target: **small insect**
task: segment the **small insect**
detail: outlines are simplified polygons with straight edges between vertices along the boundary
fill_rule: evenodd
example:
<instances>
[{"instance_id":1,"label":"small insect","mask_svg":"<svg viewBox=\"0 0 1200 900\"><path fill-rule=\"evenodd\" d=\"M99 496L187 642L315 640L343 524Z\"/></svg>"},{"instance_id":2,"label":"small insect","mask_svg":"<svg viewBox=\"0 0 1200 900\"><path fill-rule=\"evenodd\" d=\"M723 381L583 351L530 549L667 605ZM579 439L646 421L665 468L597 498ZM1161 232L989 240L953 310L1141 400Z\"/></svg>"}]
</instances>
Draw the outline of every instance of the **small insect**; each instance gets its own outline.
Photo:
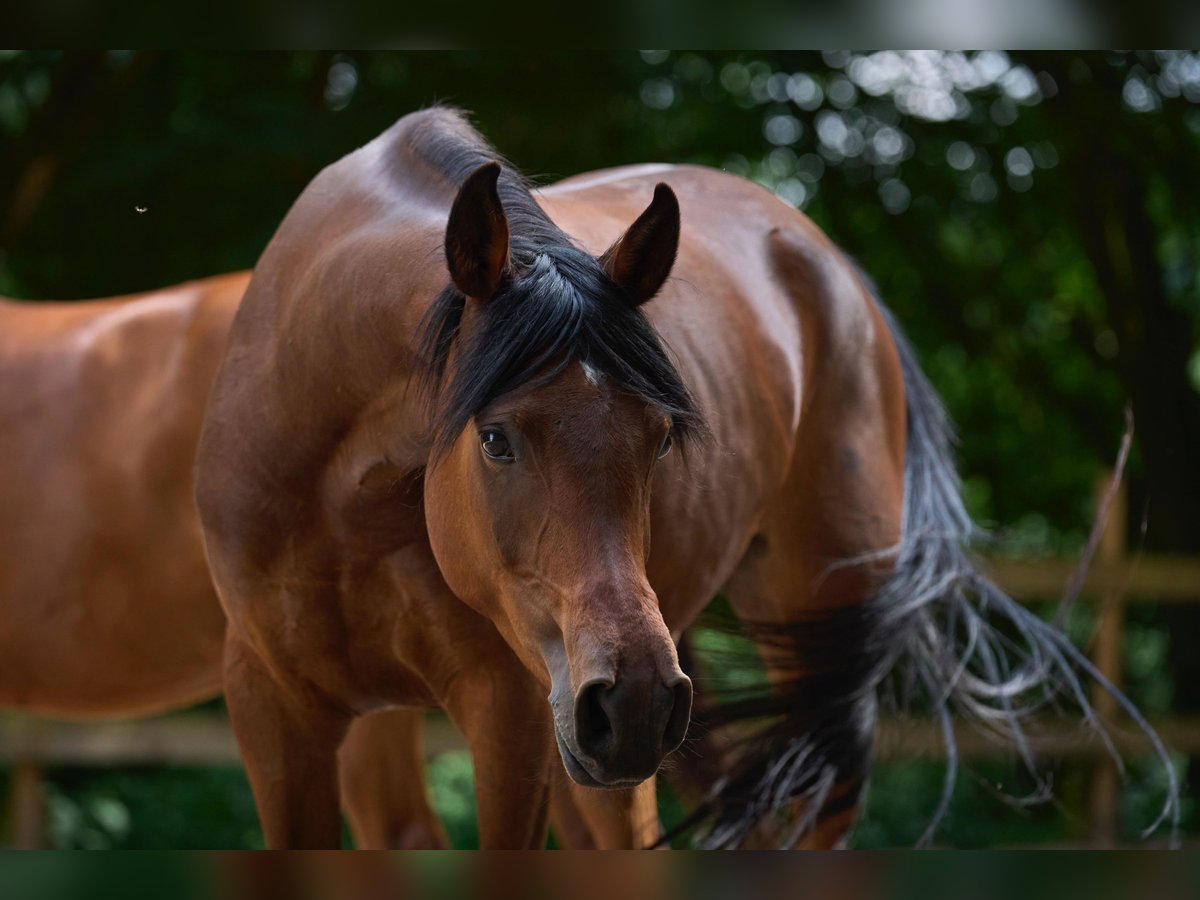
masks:
<instances>
[{"instance_id":1,"label":"small insect","mask_svg":"<svg viewBox=\"0 0 1200 900\"><path fill-rule=\"evenodd\" d=\"M143 214L148 211L148 207L139 206L135 205L134 210L139 214Z\"/></svg>"}]
</instances>

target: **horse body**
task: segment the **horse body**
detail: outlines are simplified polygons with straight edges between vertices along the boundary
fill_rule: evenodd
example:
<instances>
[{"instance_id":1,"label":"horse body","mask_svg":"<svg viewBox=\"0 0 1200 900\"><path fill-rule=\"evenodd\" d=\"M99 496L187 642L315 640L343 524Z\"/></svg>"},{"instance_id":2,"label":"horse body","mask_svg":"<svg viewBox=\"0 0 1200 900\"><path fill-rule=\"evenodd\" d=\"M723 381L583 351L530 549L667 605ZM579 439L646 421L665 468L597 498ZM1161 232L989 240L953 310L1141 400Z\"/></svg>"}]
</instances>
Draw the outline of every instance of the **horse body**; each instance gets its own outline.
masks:
<instances>
[{"instance_id":1,"label":"horse body","mask_svg":"<svg viewBox=\"0 0 1200 900\"><path fill-rule=\"evenodd\" d=\"M161 710L212 696L220 691L219 658L225 620L213 595L194 507L192 469L204 404L222 352L228 327L248 280L245 274L196 282L149 295L67 304L0 304L0 464L6 476L0 486L0 620L0 704L61 716L127 715Z\"/></svg>"},{"instance_id":2,"label":"horse body","mask_svg":"<svg viewBox=\"0 0 1200 900\"><path fill-rule=\"evenodd\" d=\"M515 244L538 212L489 199L487 181L509 177L477 170L465 184L437 163L491 152L456 114L436 109L407 117L384 136L324 171L295 204L255 271L210 402L198 463L198 496L213 573L231 624L226 664L228 699L269 840L275 845L330 844L336 837L333 753L350 719L390 704L444 705L475 751L481 835L485 845L537 845L544 831L546 795L553 735L574 781L624 790L631 798L674 741L691 696L670 643L724 584L740 614L758 622L791 622L821 607L860 604L887 570L856 568L817 579L832 563L895 546L900 530L905 416L898 358L879 311L849 264L803 216L758 187L715 171L689 167L621 170L569 180L538 195L542 210L564 232L619 273L621 247L656 246L671 209L654 182L670 183L685 224L672 277L645 310L711 429L711 442L652 464L670 422L579 359L491 400L486 416L512 425L539 474L486 468L473 429L453 434L441 453L421 393L429 358L419 336L449 278L442 247L459 285L505 284L510 216ZM475 292L450 327L449 369L463 364L471 335L488 333L487 295ZM839 813L852 810L863 773L854 771ZM649 263L633 258L624 271L634 281ZM474 259L455 260L460 242L476 248ZM653 205L621 237L653 190Z\"/></svg>"},{"instance_id":3,"label":"horse body","mask_svg":"<svg viewBox=\"0 0 1200 900\"><path fill-rule=\"evenodd\" d=\"M228 330L251 275L239 272L150 293L85 302L24 304L0 299L0 489L0 707L63 718L129 717L180 708L220 694L226 621L209 576L194 499L194 459L207 396L224 351ZM446 838L424 792L420 713L396 710L358 721L342 747L343 800L359 847L445 846Z\"/></svg>"}]
</instances>

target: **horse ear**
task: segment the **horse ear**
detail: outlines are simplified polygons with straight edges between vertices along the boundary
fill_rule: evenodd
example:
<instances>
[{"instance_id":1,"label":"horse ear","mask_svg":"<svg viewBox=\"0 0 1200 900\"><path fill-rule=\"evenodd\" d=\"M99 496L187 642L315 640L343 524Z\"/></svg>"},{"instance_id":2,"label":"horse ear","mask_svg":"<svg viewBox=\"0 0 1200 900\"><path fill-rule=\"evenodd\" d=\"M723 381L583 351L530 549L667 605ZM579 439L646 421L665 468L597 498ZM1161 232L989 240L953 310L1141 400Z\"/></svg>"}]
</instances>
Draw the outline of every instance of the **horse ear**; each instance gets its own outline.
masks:
<instances>
[{"instance_id":1,"label":"horse ear","mask_svg":"<svg viewBox=\"0 0 1200 900\"><path fill-rule=\"evenodd\" d=\"M655 188L653 199L648 207L630 227L601 257L601 263L611 278L626 289L636 304L643 304L659 291L669 274L676 258L680 229L680 212L677 198L669 186L660 182Z\"/></svg>"},{"instance_id":2,"label":"horse ear","mask_svg":"<svg viewBox=\"0 0 1200 900\"><path fill-rule=\"evenodd\" d=\"M498 193L497 184L501 171L500 163L493 161L480 166L467 177L459 190L450 211L445 238L445 254L450 275L456 287L466 295L479 300L487 300L496 293L508 264L509 252L509 225Z\"/></svg>"}]
</instances>

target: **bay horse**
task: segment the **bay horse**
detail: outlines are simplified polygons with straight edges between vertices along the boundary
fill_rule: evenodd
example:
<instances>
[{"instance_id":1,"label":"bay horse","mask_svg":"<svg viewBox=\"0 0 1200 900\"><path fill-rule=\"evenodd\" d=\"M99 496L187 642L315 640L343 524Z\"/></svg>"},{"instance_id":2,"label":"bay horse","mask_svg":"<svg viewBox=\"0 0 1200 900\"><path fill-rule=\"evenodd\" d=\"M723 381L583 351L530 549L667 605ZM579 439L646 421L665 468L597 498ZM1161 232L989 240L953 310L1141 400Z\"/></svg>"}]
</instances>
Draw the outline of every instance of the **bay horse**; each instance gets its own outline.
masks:
<instances>
[{"instance_id":1,"label":"bay horse","mask_svg":"<svg viewBox=\"0 0 1200 900\"><path fill-rule=\"evenodd\" d=\"M192 473L205 403L224 350L228 330L250 277L245 273L204 280L146 294L84 302L21 303L0 299L0 518L0 707L67 719L127 717L167 711L217 696L221 691L225 617L209 577L195 504ZM341 749L343 800L358 847L444 847L445 837L423 791L420 711L397 710L359 720Z\"/></svg>"},{"instance_id":2,"label":"bay horse","mask_svg":"<svg viewBox=\"0 0 1200 900\"><path fill-rule=\"evenodd\" d=\"M645 808L646 786L688 730L693 686L679 665L675 641L720 590L759 644L771 687L709 714L717 723L766 715L700 809L710 844L734 845L783 820L782 843L837 846L853 821L869 769L877 686L904 665L944 724L957 707L1021 735L1021 716L1059 686L1090 715L1077 670L1097 674L1063 634L1002 594L974 566L963 547L972 530L958 493L945 414L899 331L853 263L801 213L751 182L706 167L649 165L589 173L537 192L454 110L438 107L407 115L377 139L322 171L293 205L253 272L208 403L197 459L196 494L211 571L229 621L224 663L227 701L270 847L330 847L338 844L336 749L354 718L387 706L443 706L465 734L474 754L481 845L540 847L551 783L565 770L580 797ZM1176 813L1174 783L1163 815Z\"/></svg>"}]
</instances>

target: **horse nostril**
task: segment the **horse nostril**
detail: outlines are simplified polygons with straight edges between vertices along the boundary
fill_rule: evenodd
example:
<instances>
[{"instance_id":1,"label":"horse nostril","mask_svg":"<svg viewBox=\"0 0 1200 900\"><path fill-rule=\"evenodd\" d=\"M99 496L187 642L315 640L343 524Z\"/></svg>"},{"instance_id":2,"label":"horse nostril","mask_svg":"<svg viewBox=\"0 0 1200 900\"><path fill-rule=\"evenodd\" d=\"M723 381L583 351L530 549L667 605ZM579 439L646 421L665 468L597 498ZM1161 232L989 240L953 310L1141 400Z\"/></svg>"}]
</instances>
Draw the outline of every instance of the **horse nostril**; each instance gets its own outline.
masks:
<instances>
[{"instance_id":1,"label":"horse nostril","mask_svg":"<svg viewBox=\"0 0 1200 900\"><path fill-rule=\"evenodd\" d=\"M611 749L614 736L612 723L603 703L604 697L611 689L611 685L606 682L600 681L588 685L578 694L575 707L575 735L578 748L594 759L603 759Z\"/></svg>"},{"instance_id":2,"label":"horse nostril","mask_svg":"<svg viewBox=\"0 0 1200 900\"><path fill-rule=\"evenodd\" d=\"M686 734L690 721L690 713L692 701L692 686L690 680L685 676L673 685L671 689L673 694L673 706L663 736L662 752L666 754L677 748L682 742Z\"/></svg>"},{"instance_id":3,"label":"horse nostril","mask_svg":"<svg viewBox=\"0 0 1200 900\"><path fill-rule=\"evenodd\" d=\"M615 683L600 679L585 684L577 693L574 708L575 748L612 775L643 778L654 772L665 754L675 750L682 742L689 724L692 696L691 681L681 674L669 681L657 677L631 678L627 674Z\"/></svg>"}]
</instances>

